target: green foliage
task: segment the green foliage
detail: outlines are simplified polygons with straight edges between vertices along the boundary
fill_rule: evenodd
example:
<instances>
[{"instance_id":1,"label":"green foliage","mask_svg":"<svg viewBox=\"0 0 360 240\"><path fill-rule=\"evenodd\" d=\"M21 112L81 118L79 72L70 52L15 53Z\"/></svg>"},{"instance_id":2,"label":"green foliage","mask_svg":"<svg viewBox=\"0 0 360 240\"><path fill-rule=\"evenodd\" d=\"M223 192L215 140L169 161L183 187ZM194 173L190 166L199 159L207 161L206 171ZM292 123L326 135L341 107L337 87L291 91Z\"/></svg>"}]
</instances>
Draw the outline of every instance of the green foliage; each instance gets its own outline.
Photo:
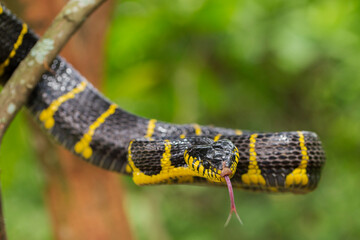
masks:
<instances>
[{"instance_id":1,"label":"green foliage","mask_svg":"<svg viewBox=\"0 0 360 240\"><path fill-rule=\"evenodd\" d=\"M228 127L265 131L309 130L317 132L323 141L328 160L318 189L307 195L267 195L235 190L235 200L244 225L240 226L234 218L227 229L222 228L229 210L228 194L226 188L187 186L136 187L129 178L123 177L128 191L126 202L130 222L138 239L360 239L360 218L358 184L360 180L359 168L360 98L360 69L357 65L360 61L360 10L358 1L329 1L241 0L173 0L133 1L123 0L116 5L108 38L106 54L107 60L105 94L125 109L139 115L177 123L195 122ZM26 131L24 122L21 116L12 126L6 136L0 153L3 191L9 235L14 239L48 239L51 232L42 199L43 180L34 160L30 137Z\"/></svg>"}]
</instances>

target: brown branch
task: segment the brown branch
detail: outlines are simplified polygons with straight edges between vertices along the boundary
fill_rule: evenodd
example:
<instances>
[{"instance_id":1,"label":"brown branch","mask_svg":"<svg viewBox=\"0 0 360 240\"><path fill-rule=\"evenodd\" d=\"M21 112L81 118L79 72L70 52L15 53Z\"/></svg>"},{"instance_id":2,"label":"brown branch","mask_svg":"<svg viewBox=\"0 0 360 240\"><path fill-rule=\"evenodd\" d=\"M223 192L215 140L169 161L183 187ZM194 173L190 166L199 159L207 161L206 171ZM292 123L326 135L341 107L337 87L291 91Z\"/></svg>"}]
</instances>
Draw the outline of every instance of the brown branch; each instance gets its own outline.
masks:
<instances>
[{"instance_id":1,"label":"brown branch","mask_svg":"<svg viewBox=\"0 0 360 240\"><path fill-rule=\"evenodd\" d=\"M60 51L72 35L81 25L90 14L106 0L70 0L58 15L52 24L41 39L36 44L26 58L22 61L0 93L0 145L5 132L18 111L26 102L30 94L36 85L40 80L43 73ZM6 240L6 233L4 225L4 219L2 210L1 191L0 193L0 240Z\"/></svg>"}]
</instances>

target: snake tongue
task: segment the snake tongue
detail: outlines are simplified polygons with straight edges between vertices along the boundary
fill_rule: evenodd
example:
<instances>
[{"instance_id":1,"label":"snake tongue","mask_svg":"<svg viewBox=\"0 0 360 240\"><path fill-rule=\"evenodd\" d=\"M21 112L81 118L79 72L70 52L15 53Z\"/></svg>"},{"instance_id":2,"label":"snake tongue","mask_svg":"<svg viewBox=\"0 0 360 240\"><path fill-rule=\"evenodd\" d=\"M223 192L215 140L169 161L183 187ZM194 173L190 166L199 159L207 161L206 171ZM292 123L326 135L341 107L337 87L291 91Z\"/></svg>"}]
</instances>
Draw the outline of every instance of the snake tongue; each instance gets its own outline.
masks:
<instances>
[{"instance_id":1,"label":"snake tongue","mask_svg":"<svg viewBox=\"0 0 360 240\"><path fill-rule=\"evenodd\" d=\"M229 215L225 223L224 227L226 227L231 219L232 213L236 213L235 214L241 225L242 223L243 225L242 221L239 216L236 210L236 208L234 198L233 190L230 179L228 175L224 176L225 179L228 187L230 200L231 202L231 207Z\"/></svg>"}]
</instances>

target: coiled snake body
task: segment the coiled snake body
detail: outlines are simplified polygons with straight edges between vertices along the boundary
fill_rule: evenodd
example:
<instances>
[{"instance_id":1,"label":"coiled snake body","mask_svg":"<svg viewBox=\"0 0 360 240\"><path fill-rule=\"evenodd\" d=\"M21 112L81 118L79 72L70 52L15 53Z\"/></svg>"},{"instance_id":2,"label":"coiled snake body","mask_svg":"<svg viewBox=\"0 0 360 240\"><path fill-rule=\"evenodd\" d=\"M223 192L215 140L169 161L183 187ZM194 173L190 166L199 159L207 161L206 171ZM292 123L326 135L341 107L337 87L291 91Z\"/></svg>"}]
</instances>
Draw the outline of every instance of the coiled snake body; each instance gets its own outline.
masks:
<instances>
[{"instance_id":1,"label":"coiled snake body","mask_svg":"<svg viewBox=\"0 0 360 240\"><path fill-rule=\"evenodd\" d=\"M321 169L325 160L325 155L319 139L315 133L304 131L269 133L260 133L215 127L201 126L196 124L182 125L171 124L151 119L142 118L124 111L101 94L61 57L57 57L50 66L51 70L45 73L30 97L27 107L43 127L60 143L75 154L95 165L109 170L132 175L135 184L190 183L226 185L224 176L229 176L234 187L259 191L304 193L315 189L319 181ZM4 85L22 59L28 54L38 38L30 29L1 4L0 6L0 83Z\"/></svg>"}]
</instances>

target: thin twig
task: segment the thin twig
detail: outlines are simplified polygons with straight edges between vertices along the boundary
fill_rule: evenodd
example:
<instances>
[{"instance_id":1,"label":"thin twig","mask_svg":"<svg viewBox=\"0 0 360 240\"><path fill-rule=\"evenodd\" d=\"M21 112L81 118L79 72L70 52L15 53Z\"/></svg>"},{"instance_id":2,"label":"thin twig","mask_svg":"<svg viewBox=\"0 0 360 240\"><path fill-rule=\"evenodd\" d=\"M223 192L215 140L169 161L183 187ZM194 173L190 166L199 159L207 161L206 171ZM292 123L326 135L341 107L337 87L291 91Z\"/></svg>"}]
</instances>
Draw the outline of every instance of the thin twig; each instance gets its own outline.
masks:
<instances>
[{"instance_id":1,"label":"thin twig","mask_svg":"<svg viewBox=\"0 0 360 240\"><path fill-rule=\"evenodd\" d=\"M45 33L43 37L38 41L26 58L22 61L0 93L0 146L4 134L16 114L26 102L30 94L41 78L41 75L46 71L45 67L50 65L51 63L71 36L81 25L90 14L106 0L70 0L58 15L52 24ZM0 193L0 240L6 240L6 233L4 225L4 217L2 211L1 191Z\"/></svg>"}]
</instances>

